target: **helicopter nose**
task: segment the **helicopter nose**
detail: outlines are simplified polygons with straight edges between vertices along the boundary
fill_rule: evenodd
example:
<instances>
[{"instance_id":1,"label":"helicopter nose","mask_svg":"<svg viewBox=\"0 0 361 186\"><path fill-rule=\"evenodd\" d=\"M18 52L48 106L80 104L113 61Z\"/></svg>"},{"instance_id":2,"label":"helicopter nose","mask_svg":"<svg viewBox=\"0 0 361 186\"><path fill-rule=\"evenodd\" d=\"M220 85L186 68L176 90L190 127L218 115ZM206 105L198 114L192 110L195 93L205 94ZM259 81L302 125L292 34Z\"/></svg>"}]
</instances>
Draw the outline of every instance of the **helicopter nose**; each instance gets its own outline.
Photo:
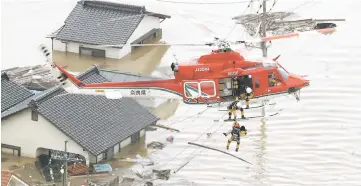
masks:
<instances>
[{"instance_id":1,"label":"helicopter nose","mask_svg":"<svg viewBox=\"0 0 361 186\"><path fill-rule=\"evenodd\" d=\"M309 86L310 83L311 82L303 77L296 75L292 74L291 76L290 74L290 80L292 81L288 82L294 87L299 89Z\"/></svg>"}]
</instances>

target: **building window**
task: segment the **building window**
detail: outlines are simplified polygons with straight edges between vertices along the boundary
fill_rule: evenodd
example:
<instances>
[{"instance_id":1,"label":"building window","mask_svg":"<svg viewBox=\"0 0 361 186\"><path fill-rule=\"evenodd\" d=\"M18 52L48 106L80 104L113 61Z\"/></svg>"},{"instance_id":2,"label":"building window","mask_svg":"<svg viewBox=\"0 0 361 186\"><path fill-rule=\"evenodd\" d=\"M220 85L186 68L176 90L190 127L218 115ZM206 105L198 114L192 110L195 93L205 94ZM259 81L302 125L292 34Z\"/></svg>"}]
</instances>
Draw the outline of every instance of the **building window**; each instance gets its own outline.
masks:
<instances>
[{"instance_id":1,"label":"building window","mask_svg":"<svg viewBox=\"0 0 361 186\"><path fill-rule=\"evenodd\" d=\"M88 56L99 57L105 58L106 54L105 56L106 51L105 50L95 49L91 48L79 47L79 54L82 55Z\"/></svg>"},{"instance_id":2,"label":"building window","mask_svg":"<svg viewBox=\"0 0 361 186\"><path fill-rule=\"evenodd\" d=\"M140 131L137 132L131 136L131 143L133 143L137 142L140 138Z\"/></svg>"},{"instance_id":3,"label":"building window","mask_svg":"<svg viewBox=\"0 0 361 186\"><path fill-rule=\"evenodd\" d=\"M32 110L31 115L31 119L34 121L38 121L38 113L36 111Z\"/></svg>"}]
</instances>

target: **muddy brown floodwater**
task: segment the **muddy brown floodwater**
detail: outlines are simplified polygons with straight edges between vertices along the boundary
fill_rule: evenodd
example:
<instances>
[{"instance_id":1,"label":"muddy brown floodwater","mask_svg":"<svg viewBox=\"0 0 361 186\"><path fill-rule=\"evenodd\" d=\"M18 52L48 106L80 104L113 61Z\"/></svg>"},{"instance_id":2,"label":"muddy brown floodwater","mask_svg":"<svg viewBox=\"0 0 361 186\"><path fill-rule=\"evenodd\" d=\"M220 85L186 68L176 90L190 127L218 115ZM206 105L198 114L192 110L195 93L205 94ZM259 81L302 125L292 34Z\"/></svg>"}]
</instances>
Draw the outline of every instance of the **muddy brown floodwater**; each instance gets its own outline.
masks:
<instances>
[{"instance_id":1,"label":"muddy brown floodwater","mask_svg":"<svg viewBox=\"0 0 361 186\"><path fill-rule=\"evenodd\" d=\"M80 56L79 54L67 52L53 51L53 60L61 66L67 66L67 70L75 72L82 72L84 71L94 64L99 66L100 68L112 70L118 70L122 72L130 72L137 73L145 75L150 75L157 67L160 63L163 56L168 50L169 46L159 46L153 47L147 47L139 48L132 53L125 56L121 59L102 58L98 58L89 56Z\"/></svg>"}]
</instances>

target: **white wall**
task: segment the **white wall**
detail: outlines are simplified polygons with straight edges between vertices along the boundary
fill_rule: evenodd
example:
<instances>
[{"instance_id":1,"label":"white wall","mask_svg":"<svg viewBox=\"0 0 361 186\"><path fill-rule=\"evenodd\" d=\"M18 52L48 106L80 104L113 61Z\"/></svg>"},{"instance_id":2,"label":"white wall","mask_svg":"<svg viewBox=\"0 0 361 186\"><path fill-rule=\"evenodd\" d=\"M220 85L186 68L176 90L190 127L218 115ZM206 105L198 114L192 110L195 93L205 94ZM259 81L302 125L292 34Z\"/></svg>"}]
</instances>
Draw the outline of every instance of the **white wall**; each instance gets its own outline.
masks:
<instances>
[{"instance_id":1,"label":"white wall","mask_svg":"<svg viewBox=\"0 0 361 186\"><path fill-rule=\"evenodd\" d=\"M63 43L59 40L54 39L53 42L53 49L59 51L63 51L64 53L67 49L68 52L79 53L79 45L83 45L83 47L106 50L106 57L108 58L112 58L119 59L131 52L131 47L129 46L124 46L121 50L114 48L109 48L97 47L93 45L89 45L71 42L66 43L68 44ZM155 28L160 28L160 22L159 18L151 16L145 16L131 36L127 42L128 45L151 30Z\"/></svg>"},{"instance_id":2,"label":"white wall","mask_svg":"<svg viewBox=\"0 0 361 186\"><path fill-rule=\"evenodd\" d=\"M128 139L123 140L120 144L120 148L122 148L130 144L131 142L131 137L126 138Z\"/></svg>"},{"instance_id":3,"label":"white wall","mask_svg":"<svg viewBox=\"0 0 361 186\"><path fill-rule=\"evenodd\" d=\"M59 51L66 52L79 53L79 46L85 47L88 48L98 49L102 50L106 50L105 54L107 58L112 58L119 59L123 56L120 56L120 50L116 48L109 48L99 47L92 45L83 44L79 43L69 42L67 44L61 42L62 41L54 39L53 44L53 49ZM66 44L67 46L67 48L66 49Z\"/></svg>"},{"instance_id":4,"label":"white wall","mask_svg":"<svg viewBox=\"0 0 361 186\"><path fill-rule=\"evenodd\" d=\"M21 147L21 156L36 158L36 149L40 147L62 151L64 150L64 141L68 139L67 148L67 152L83 155L86 159L87 163L89 163L89 159L88 152L84 151L82 147L72 140L67 136L50 123L43 117L39 113L38 117L38 121L31 121L31 110L27 109L10 117L5 120L1 120L1 143L17 146Z\"/></svg>"},{"instance_id":5,"label":"white wall","mask_svg":"<svg viewBox=\"0 0 361 186\"><path fill-rule=\"evenodd\" d=\"M145 134L145 129L142 129L140 132L140 137L143 137Z\"/></svg>"}]
</instances>

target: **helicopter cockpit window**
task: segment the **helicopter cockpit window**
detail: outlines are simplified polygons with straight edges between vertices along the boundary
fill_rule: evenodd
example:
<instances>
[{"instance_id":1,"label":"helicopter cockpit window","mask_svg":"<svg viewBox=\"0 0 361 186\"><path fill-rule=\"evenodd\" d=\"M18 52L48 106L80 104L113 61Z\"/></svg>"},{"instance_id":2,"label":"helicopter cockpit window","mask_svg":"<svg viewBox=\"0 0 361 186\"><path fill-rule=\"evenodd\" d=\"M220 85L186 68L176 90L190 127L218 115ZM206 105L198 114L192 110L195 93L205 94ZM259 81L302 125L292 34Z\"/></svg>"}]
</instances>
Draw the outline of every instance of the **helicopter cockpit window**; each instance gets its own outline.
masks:
<instances>
[{"instance_id":1,"label":"helicopter cockpit window","mask_svg":"<svg viewBox=\"0 0 361 186\"><path fill-rule=\"evenodd\" d=\"M269 73L268 74L268 79L269 87L273 87L279 85L279 82L281 81L279 81L274 73L275 72L271 72Z\"/></svg>"},{"instance_id":2,"label":"helicopter cockpit window","mask_svg":"<svg viewBox=\"0 0 361 186\"><path fill-rule=\"evenodd\" d=\"M288 75L287 71L285 71L282 67L278 67L277 69L281 76L282 76L283 80L287 81L288 79Z\"/></svg>"}]
</instances>

